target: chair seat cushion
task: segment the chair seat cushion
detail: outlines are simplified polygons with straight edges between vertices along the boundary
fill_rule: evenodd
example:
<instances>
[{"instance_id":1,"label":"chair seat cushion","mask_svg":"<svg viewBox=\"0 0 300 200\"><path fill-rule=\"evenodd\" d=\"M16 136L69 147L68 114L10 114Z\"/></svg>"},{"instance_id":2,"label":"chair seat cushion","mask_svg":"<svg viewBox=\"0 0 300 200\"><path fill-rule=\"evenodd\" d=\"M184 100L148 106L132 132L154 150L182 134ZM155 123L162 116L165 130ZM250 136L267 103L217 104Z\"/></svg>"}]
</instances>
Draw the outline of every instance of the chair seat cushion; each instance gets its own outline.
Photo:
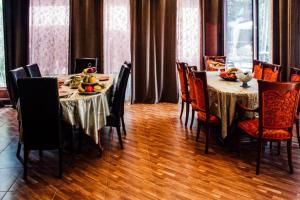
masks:
<instances>
[{"instance_id":1,"label":"chair seat cushion","mask_svg":"<svg viewBox=\"0 0 300 200\"><path fill-rule=\"evenodd\" d=\"M197 113L198 119L199 121L206 122L206 113L202 111L200 111ZM210 115L209 122L210 123L216 124L219 123L219 119L214 115Z\"/></svg>"},{"instance_id":2,"label":"chair seat cushion","mask_svg":"<svg viewBox=\"0 0 300 200\"><path fill-rule=\"evenodd\" d=\"M262 138L264 139L275 140L288 140L292 138L292 135L287 131L289 130L281 129L264 129ZM246 120L239 123L238 126L242 131L251 136L255 138L258 138L259 133L258 129L259 125L259 120L257 119L252 119L250 120Z\"/></svg>"}]
</instances>

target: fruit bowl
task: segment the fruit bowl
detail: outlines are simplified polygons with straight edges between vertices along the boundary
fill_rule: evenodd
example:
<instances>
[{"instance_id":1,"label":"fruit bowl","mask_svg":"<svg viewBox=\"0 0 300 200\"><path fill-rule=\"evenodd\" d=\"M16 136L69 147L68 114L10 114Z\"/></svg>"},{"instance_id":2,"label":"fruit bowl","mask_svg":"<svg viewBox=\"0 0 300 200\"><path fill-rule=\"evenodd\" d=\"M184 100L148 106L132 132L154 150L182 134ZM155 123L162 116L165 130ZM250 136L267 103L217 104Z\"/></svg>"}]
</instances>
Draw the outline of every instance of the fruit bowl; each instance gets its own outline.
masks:
<instances>
[{"instance_id":1,"label":"fruit bowl","mask_svg":"<svg viewBox=\"0 0 300 200\"><path fill-rule=\"evenodd\" d=\"M79 94L86 95L91 95L99 93L105 88L105 85L104 84L94 83L81 83L81 84L78 88L78 90Z\"/></svg>"},{"instance_id":2,"label":"fruit bowl","mask_svg":"<svg viewBox=\"0 0 300 200\"><path fill-rule=\"evenodd\" d=\"M220 77L226 81L237 81L237 77L236 74L239 70L236 68L231 68L227 70L220 73Z\"/></svg>"}]
</instances>

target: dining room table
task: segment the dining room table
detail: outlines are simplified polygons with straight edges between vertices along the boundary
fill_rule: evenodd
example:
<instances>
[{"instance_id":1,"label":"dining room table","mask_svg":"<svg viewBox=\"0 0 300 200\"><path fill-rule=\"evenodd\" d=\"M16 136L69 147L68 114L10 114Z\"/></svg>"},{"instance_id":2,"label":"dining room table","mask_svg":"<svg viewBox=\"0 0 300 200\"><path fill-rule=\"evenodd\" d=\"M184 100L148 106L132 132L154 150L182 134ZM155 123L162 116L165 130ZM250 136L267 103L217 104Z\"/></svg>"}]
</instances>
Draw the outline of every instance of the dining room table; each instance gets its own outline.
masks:
<instances>
[{"instance_id":1,"label":"dining room table","mask_svg":"<svg viewBox=\"0 0 300 200\"><path fill-rule=\"evenodd\" d=\"M227 81L221 78L218 72L207 72L207 82L210 110L211 113L219 118L221 122L221 138L225 139L229 134L235 118L236 112L236 106L238 102L247 107L252 109L257 108L258 104L258 86L257 79L253 79L248 82L249 87L245 88L241 87L242 84L243 83L237 80L235 81Z\"/></svg>"},{"instance_id":2,"label":"dining room table","mask_svg":"<svg viewBox=\"0 0 300 200\"><path fill-rule=\"evenodd\" d=\"M62 109L63 120L69 124L74 127L81 128L85 134L92 138L96 145L101 145L101 144L98 132L101 129L106 125L106 118L110 113L109 105L109 101L112 91L114 83L114 75L94 74L98 80L98 82L104 86L101 92L93 94L81 93L75 88L71 88L69 84L60 84L59 92L60 98L61 109ZM67 83L73 75L58 75L57 78L60 83Z\"/></svg>"}]
</instances>

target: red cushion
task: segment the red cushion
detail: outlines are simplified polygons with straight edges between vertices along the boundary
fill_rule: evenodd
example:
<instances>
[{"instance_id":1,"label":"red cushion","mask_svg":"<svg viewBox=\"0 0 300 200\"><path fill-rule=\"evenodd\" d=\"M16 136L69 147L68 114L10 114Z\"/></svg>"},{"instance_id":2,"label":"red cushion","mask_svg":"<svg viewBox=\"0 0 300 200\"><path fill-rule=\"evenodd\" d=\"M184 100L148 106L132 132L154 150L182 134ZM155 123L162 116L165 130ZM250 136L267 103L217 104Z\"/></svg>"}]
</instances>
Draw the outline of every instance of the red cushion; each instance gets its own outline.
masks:
<instances>
[{"instance_id":1,"label":"red cushion","mask_svg":"<svg viewBox=\"0 0 300 200\"><path fill-rule=\"evenodd\" d=\"M253 69L254 75L253 77L259 80L263 79L262 78L262 66L260 65L254 65L254 71Z\"/></svg>"},{"instance_id":2,"label":"red cushion","mask_svg":"<svg viewBox=\"0 0 300 200\"><path fill-rule=\"evenodd\" d=\"M291 81L294 82L299 82L300 80L300 75L298 74L292 74L291 77Z\"/></svg>"},{"instance_id":3,"label":"red cushion","mask_svg":"<svg viewBox=\"0 0 300 200\"><path fill-rule=\"evenodd\" d=\"M264 75L263 80L272 82L276 82L278 79L279 72L277 71L273 71L272 69L268 68L266 69L264 69Z\"/></svg>"},{"instance_id":4,"label":"red cushion","mask_svg":"<svg viewBox=\"0 0 300 200\"><path fill-rule=\"evenodd\" d=\"M196 99L192 100L194 99L190 100L192 101L192 109L197 111L198 110L199 110L198 106L195 100Z\"/></svg>"},{"instance_id":5,"label":"red cushion","mask_svg":"<svg viewBox=\"0 0 300 200\"><path fill-rule=\"evenodd\" d=\"M199 121L206 122L206 113L202 111L200 111L197 113L198 119ZM210 115L209 123L211 123L215 124L219 122L218 118L214 115Z\"/></svg>"},{"instance_id":6,"label":"red cushion","mask_svg":"<svg viewBox=\"0 0 300 200\"><path fill-rule=\"evenodd\" d=\"M264 129L262 138L264 139L275 140L288 140L292 138L292 136L287 130L281 129ZM252 136L253 137L258 138L259 131L258 130L259 123L258 119L253 119L249 120L246 120L239 123L238 126L242 131Z\"/></svg>"}]
</instances>

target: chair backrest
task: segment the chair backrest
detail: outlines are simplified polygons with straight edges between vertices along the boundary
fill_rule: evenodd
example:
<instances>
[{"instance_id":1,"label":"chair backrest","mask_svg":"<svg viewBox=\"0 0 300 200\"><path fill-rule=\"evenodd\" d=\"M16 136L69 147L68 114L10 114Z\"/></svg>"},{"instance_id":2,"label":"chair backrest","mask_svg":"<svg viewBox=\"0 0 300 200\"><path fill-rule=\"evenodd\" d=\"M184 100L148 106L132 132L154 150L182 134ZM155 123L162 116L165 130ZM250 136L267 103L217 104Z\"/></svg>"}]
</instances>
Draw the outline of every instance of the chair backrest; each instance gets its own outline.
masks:
<instances>
[{"instance_id":1,"label":"chair backrest","mask_svg":"<svg viewBox=\"0 0 300 200\"><path fill-rule=\"evenodd\" d=\"M18 84L20 99L20 104L21 118L23 134L24 144L24 148L28 150L33 149L55 149L61 147L61 136L60 123L61 115L59 98L58 93L58 82L56 78L25 78L18 80Z\"/></svg>"},{"instance_id":2,"label":"chair backrest","mask_svg":"<svg viewBox=\"0 0 300 200\"><path fill-rule=\"evenodd\" d=\"M187 69L188 82L189 88L189 94L191 101L196 101L195 91L194 88L194 84L193 71L197 71L197 66L188 66Z\"/></svg>"},{"instance_id":3,"label":"chair backrest","mask_svg":"<svg viewBox=\"0 0 300 200\"><path fill-rule=\"evenodd\" d=\"M11 87L9 93L10 91L11 102L14 107L15 107L19 98L18 87L17 82L19 79L27 77L26 73L23 67L20 67L9 71L9 80Z\"/></svg>"},{"instance_id":4,"label":"chair backrest","mask_svg":"<svg viewBox=\"0 0 300 200\"><path fill-rule=\"evenodd\" d=\"M288 79L292 82L300 82L300 68L291 68L290 71L290 79Z\"/></svg>"},{"instance_id":5,"label":"chair backrest","mask_svg":"<svg viewBox=\"0 0 300 200\"><path fill-rule=\"evenodd\" d=\"M125 92L124 90L125 94L124 93L123 98L121 104L121 115L125 114L124 113L124 105L126 93L127 85L128 80L126 83ZM132 63L128 61L126 61L125 60L124 65L128 65L127 66L130 70L131 72L132 68ZM120 75L121 73L119 73L118 82L120 80L121 82L121 78Z\"/></svg>"},{"instance_id":6,"label":"chair backrest","mask_svg":"<svg viewBox=\"0 0 300 200\"><path fill-rule=\"evenodd\" d=\"M252 70L253 74L253 78L257 79L258 80L262 80L263 74L262 76L263 71L262 66L262 62L258 60L253 60L253 66Z\"/></svg>"},{"instance_id":7,"label":"chair backrest","mask_svg":"<svg viewBox=\"0 0 300 200\"><path fill-rule=\"evenodd\" d=\"M262 63L263 68L263 72L262 77L263 75L263 80L267 81L274 82L280 81L281 70L281 66L279 65L267 63L263 62L265 63Z\"/></svg>"},{"instance_id":8,"label":"chair backrest","mask_svg":"<svg viewBox=\"0 0 300 200\"><path fill-rule=\"evenodd\" d=\"M37 64L29 64L31 65L26 65L24 68L25 71L27 75L27 77L42 77L40 70Z\"/></svg>"},{"instance_id":9,"label":"chair backrest","mask_svg":"<svg viewBox=\"0 0 300 200\"><path fill-rule=\"evenodd\" d=\"M116 88L114 92L114 96L112 104L111 112L118 118L120 118L122 110L123 105L121 104L124 104L125 95L127 84L131 69L126 65L123 64L120 70L120 74L119 75L120 79L118 80L116 84Z\"/></svg>"},{"instance_id":10,"label":"chair backrest","mask_svg":"<svg viewBox=\"0 0 300 200\"><path fill-rule=\"evenodd\" d=\"M207 71L216 71L218 70L210 67L210 62L212 61L221 63L225 64L226 62L226 56L209 56L205 55L204 57L205 69Z\"/></svg>"},{"instance_id":11,"label":"chair backrest","mask_svg":"<svg viewBox=\"0 0 300 200\"><path fill-rule=\"evenodd\" d=\"M193 71L194 84L194 88L197 106L198 109L206 113L206 116L210 116L209 102L208 98L207 83L207 79L206 72L204 71ZM207 120L209 120L209 117L206 117Z\"/></svg>"},{"instance_id":12,"label":"chair backrest","mask_svg":"<svg viewBox=\"0 0 300 200\"><path fill-rule=\"evenodd\" d=\"M185 95L187 100L189 99L189 91L188 86L187 69L187 65L188 67L187 63L181 62L176 62L177 69L178 71L180 86L180 88L182 96Z\"/></svg>"},{"instance_id":13,"label":"chair backrest","mask_svg":"<svg viewBox=\"0 0 300 200\"><path fill-rule=\"evenodd\" d=\"M288 129L291 133L294 121L294 118L298 104L299 96L300 82L273 82L258 80L259 94L259 132L261 137L264 128L269 129Z\"/></svg>"},{"instance_id":14,"label":"chair backrest","mask_svg":"<svg viewBox=\"0 0 300 200\"><path fill-rule=\"evenodd\" d=\"M98 71L98 58L76 58L75 61L75 66L74 73L81 73L85 68L92 67L96 67Z\"/></svg>"}]
</instances>

